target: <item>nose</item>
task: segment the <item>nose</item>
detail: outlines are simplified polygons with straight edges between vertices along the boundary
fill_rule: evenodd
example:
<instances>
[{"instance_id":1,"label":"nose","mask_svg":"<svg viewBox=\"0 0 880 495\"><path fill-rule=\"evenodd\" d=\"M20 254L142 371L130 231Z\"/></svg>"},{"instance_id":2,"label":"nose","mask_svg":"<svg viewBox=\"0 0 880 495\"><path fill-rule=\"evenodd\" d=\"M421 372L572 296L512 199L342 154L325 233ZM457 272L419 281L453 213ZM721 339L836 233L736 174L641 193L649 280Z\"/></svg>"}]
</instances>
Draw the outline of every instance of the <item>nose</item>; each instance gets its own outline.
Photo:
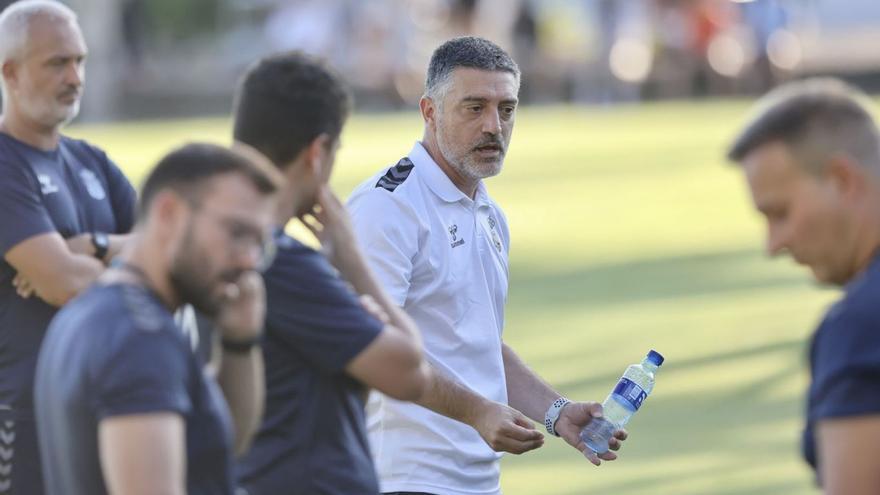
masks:
<instances>
[{"instance_id":1,"label":"nose","mask_svg":"<svg viewBox=\"0 0 880 495\"><path fill-rule=\"evenodd\" d=\"M501 120L500 115L497 109L491 108L485 112L483 120L482 131L488 134L496 135L501 133Z\"/></svg>"},{"instance_id":2,"label":"nose","mask_svg":"<svg viewBox=\"0 0 880 495\"><path fill-rule=\"evenodd\" d=\"M773 224L768 224L768 229L765 249L767 254L772 257L776 256L782 253L787 247L788 240L785 231L780 227Z\"/></svg>"},{"instance_id":3,"label":"nose","mask_svg":"<svg viewBox=\"0 0 880 495\"><path fill-rule=\"evenodd\" d=\"M250 244L250 245L239 248L236 252L237 255L236 260L239 268L246 270L255 270L261 267L265 252L262 246L254 244Z\"/></svg>"},{"instance_id":4,"label":"nose","mask_svg":"<svg viewBox=\"0 0 880 495\"><path fill-rule=\"evenodd\" d=\"M236 268L245 271L255 270L260 267L265 254L265 250L262 244L253 239L247 238L234 238L230 244L229 257L229 261Z\"/></svg>"},{"instance_id":5,"label":"nose","mask_svg":"<svg viewBox=\"0 0 880 495\"><path fill-rule=\"evenodd\" d=\"M79 61L74 60L68 64L65 73L65 83L72 86L78 87L82 86L84 78L84 69L83 64Z\"/></svg>"}]
</instances>

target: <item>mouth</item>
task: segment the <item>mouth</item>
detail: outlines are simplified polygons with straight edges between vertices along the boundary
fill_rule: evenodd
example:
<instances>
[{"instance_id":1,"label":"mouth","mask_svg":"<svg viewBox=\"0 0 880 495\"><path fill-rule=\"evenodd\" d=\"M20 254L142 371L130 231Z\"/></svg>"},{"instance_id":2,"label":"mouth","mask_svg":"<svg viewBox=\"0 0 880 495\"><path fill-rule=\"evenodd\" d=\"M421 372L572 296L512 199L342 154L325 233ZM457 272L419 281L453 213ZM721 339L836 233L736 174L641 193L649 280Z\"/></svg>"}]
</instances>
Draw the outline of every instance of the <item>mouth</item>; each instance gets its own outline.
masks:
<instances>
[{"instance_id":1,"label":"mouth","mask_svg":"<svg viewBox=\"0 0 880 495\"><path fill-rule=\"evenodd\" d=\"M484 157L495 157L503 155L503 148L500 144L494 143L488 143L475 147L474 149L478 154Z\"/></svg>"},{"instance_id":2,"label":"mouth","mask_svg":"<svg viewBox=\"0 0 880 495\"><path fill-rule=\"evenodd\" d=\"M220 279L222 283L229 284L236 284L240 281L244 274L244 272L240 270L230 271L225 273L221 275Z\"/></svg>"},{"instance_id":3,"label":"mouth","mask_svg":"<svg viewBox=\"0 0 880 495\"><path fill-rule=\"evenodd\" d=\"M59 95L58 100L61 102L69 105L74 103L79 100L80 94L76 90L71 92L66 92Z\"/></svg>"}]
</instances>

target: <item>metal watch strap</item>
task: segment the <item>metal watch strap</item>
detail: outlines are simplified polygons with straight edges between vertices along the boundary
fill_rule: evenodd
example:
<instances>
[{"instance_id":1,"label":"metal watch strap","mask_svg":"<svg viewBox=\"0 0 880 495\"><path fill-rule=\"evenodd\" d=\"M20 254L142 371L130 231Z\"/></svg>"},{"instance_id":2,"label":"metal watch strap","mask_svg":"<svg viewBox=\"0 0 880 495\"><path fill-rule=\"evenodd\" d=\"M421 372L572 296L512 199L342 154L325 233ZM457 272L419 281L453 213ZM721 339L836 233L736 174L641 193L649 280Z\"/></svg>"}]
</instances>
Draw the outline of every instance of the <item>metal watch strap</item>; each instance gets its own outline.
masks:
<instances>
[{"instance_id":1,"label":"metal watch strap","mask_svg":"<svg viewBox=\"0 0 880 495\"><path fill-rule=\"evenodd\" d=\"M564 397L560 397L550 406L545 414L545 420L544 422L546 430L551 434L558 437L559 435L555 429L555 425L564 406L571 402L571 401Z\"/></svg>"}]
</instances>

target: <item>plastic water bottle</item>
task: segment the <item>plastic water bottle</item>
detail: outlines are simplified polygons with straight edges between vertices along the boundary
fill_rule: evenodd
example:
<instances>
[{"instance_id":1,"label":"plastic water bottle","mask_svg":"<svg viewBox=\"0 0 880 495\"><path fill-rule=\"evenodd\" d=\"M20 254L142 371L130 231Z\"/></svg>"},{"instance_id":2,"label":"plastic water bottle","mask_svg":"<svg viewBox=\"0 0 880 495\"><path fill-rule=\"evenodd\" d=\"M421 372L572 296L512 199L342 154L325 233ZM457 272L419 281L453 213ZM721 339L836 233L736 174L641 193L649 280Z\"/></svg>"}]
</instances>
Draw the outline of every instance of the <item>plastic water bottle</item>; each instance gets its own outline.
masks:
<instances>
[{"instance_id":1,"label":"plastic water bottle","mask_svg":"<svg viewBox=\"0 0 880 495\"><path fill-rule=\"evenodd\" d=\"M603 403L603 418L593 418L581 432L580 437L590 449L600 455L610 449L608 443L612 436L614 431L624 427L639 408L653 389L655 381L654 377L655 373L664 360L663 356L652 349L640 364L633 364L628 367L616 386Z\"/></svg>"}]
</instances>

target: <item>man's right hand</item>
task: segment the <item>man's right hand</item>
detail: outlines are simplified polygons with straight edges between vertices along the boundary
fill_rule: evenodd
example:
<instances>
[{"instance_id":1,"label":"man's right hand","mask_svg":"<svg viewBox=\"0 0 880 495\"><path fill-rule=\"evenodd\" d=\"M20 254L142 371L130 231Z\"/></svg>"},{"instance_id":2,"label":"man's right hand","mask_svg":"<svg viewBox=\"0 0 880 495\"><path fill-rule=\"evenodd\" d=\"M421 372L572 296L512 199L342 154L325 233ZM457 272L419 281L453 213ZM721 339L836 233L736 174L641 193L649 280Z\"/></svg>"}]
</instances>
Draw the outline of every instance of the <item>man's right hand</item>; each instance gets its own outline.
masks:
<instances>
[{"instance_id":1,"label":"man's right hand","mask_svg":"<svg viewBox=\"0 0 880 495\"><path fill-rule=\"evenodd\" d=\"M299 217L302 223L314 234L321 244L322 250L329 261L335 267L347 278L347 271L352 260L351 256L357 252L357 246L352 225L346 209L327 184L320 186L316 196L316 205L311 211Z\"/></svg>"},{"instance_id":2,"label":"man's right hand","mask_svg":"<svg viewBox=\"0 0 880 495\"><path fill-rule=\"evenodd\" d=\"M24 276L19 273L17 273L13 279L13 285L15 288L18 295L23 298L26 299L30 297L35 294L35 290L30 282Z\"/></svg>"},{"instance_id":3,"label":"man's right hand","mask_svg":"<svg viewBox=\"0 0 880 495\"><path fill-rule=\"evenodd\" d=\"M504 404L491 401L487 401L479 407L470 423L477 431L483 439L494 451L521 454L541 447L544 443L544 435L536 429L534 423L522 413Z\"/></svg>"},{"instance_id":4,"label":"man's right hand","mask_svg":"<svg viewBox=\"0 0 880 495\"><path fill-rule=\"evenodd\" d=\"M245 342L258 338L262 332L264 327L266 310L265 297L265 287L261 275L253 270L244 273L236 283L227 287L226 301L216 319L216 323L220 330L222 338L232 341Z\"/></svg>"}]
</instances>

